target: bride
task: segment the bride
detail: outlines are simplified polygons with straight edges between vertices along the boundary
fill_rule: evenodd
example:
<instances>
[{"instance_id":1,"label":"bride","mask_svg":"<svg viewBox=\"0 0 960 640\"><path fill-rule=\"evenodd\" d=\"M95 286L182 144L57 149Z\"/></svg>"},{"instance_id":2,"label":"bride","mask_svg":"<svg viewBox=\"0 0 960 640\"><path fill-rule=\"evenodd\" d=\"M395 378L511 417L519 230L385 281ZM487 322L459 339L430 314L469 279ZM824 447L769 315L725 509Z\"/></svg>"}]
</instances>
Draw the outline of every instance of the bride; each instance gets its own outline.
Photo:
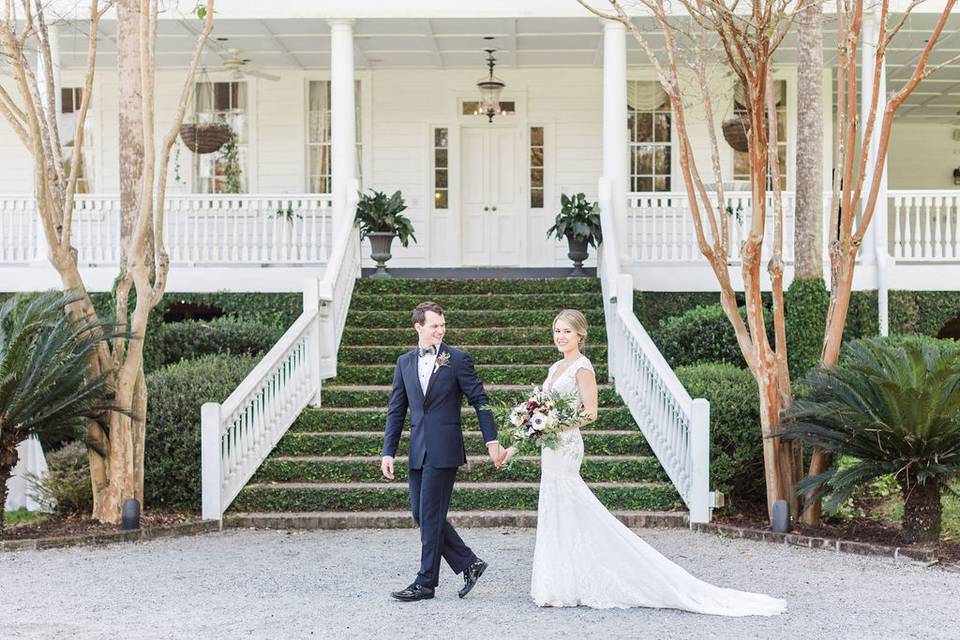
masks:
<instances>
[{"instance_id":1,"label":"bride","mask_svg":"<svg viewBox=\"0 0 960 640\"><path fill-rule=\"evenodd\" d=\"M575 310L562 310L553 321L553 341L564 358L550 367L543 390L577 395L590 419L560 434L559 446L542 450L538 519L530 595L540 607L585 606L597 608L656 607L727 616L774 615L785 611L785 601L762 595L713 586L696 578L657 552L611 514L592 493L579 474L585 446L578 427L596 421L598 401L597 383L591 363L581 352L587 333L587 323L583 314ZM504 462L517 452L511 447Z\"/></svg>"}]
</instances>

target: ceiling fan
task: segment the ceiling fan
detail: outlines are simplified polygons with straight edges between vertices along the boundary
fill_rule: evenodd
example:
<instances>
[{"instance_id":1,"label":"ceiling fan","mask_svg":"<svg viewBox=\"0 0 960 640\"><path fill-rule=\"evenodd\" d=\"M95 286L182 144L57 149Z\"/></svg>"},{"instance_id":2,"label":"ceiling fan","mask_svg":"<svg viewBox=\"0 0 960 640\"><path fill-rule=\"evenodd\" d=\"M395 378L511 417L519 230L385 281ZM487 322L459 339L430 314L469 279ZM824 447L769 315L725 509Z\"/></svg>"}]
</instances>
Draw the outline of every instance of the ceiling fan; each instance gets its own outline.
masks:
<instances>
[{"instance_id":1,"label":"ceiling fan","mask_svg":"<svg viewBox=\"0 0 960 640\"><path fill-rule=\"evenodd\" d=\"M231 72L233 78L237 80L241 79L245 76L251 76L271 81L279 81L280 77L263 71L254 66L249 66L251 59L242 57L242 53L240 49L234 48L230 48L226 50L226 55L222 54L223 58L222 66L224 70Z\"/></svg>"}]
</instances>

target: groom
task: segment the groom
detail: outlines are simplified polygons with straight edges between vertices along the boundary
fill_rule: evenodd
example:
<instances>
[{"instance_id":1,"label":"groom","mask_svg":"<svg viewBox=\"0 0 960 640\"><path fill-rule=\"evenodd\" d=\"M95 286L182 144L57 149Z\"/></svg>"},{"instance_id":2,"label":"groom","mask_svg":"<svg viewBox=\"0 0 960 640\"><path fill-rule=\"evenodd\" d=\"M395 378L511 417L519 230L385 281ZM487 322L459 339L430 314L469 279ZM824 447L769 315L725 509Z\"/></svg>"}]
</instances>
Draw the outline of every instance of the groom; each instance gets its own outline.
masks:
<instances>
[{"instance_id":1,"label":"groom","mask_svg":"<svg viewBox=\"0 0 960 640\"><path fill-rule=\"evenodd\" d=\"M417 348L399 357L395 371L391 398L387 412L381 471L387 479L394 480L394 459L408 407L411 413L409 453L409 490L412 514L420 528L422 549L420 569L414 582L404 589L390 594L399 601L414 601L433 598L439 575L440 559L444 558L455 573L462 573L465 583L458 596L462 598L467 595L487 567L464 543L454 528L446 519L458 467L467 463L461 421L461 399L464 394L476 411L491 460L499 467L505 452L497 442L496 428L484 388L467 353L443 344L445 322L442 308L434 302L423 302L412 312L412 322L419 338Z\"/></svg>"}]
</instances>

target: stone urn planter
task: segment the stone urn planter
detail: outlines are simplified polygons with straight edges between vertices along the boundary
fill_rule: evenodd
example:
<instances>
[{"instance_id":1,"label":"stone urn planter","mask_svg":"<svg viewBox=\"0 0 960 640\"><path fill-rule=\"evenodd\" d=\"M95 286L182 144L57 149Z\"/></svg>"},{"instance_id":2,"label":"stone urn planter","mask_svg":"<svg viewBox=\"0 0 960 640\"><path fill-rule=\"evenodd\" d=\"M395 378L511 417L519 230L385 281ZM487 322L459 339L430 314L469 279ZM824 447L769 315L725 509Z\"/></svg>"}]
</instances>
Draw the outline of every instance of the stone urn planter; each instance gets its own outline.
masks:
<instances>
[{"instance_id":1,"label":"stone urn planter","mask_svg":"<svg viewBox=\"0 0 960 640\"><path fill-rule=\"evenodd\" d=\"M367 234L371 244L371 257L376 263L376 271L369 277L376 278L392 278L391 274L387 270L385 264L392 257L391 250L391 245L396 235L391 232L371 232Z\"/></svg>"},{"instance_id":2,"label":"stone urn planter","mask_svg":"<svg viewBox=\"0 0 960 640\"><path fill-rule=\"evenodd\" d=\"M359 226L361 238L369 238L371 243L371 257L376 263L376 270L370 277L377 278L388 278L392 277L384 264L392 257L391 248L393 238L397 237L403 247L407 247L410 240L416 241L411 221L400 213L407 208L399 190L389 197L385 193L371 190L371 194L360 194L356 210L355 221Z\"/></svg>"},{"instance_id":3,"label":"stone urn planter","mask_svg":"<svg viewBox=\"0 0 960 640\"><path fill-rule=\"evenodd\" d=\"M583 262L589 257L588 248L588 243L586 239L579 239L571 233L566 234L568 245L568 258L574 263L574 268L571 272L569 276L582 277L589 275L583 269Z\"/></svg>"},{"instance_id":4,"label":"stone urn planter","mask_svg":"<svg viewBox=\"0 0 960 640\"><path fill-rule=\"evenodd\" d=\"M555 218L554 225L547 230L547 238L555 237L558 241L566 237L568 244L568 257L574 264L574 269L568 274L572 277L583 277L588 275L583 269L583 263L588 257L588 245L596 248L602 241L602 232L598 204L589 202L584 193L578 193L572 196L561 194L561 209Z\"/></svg>"}]
</instances>

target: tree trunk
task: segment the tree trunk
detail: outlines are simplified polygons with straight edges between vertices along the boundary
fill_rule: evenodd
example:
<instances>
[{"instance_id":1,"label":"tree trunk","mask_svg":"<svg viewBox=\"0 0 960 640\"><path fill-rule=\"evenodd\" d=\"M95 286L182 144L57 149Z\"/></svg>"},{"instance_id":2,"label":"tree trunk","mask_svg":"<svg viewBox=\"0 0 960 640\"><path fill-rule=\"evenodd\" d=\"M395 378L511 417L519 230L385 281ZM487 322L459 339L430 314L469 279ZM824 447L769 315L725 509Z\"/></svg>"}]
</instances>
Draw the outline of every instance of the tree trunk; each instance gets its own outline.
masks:
<instances>
[{"instance_id":1,"label":"tree trunk","mask_svg":"<svg viewBox=\"0 0 960 640\"><path fill-rule=\"evenodd\" d=\"M918 484L915 478L910 477L900 481L902 495L904 499L903 532L908 541L924 543L937 543L940 537L942 516L942 508L939 483L934 480L929 480L923 484Z\"/></svg>"},{"instance_id":2,"label":"tree trunk","mask_svg":"<svg viewBox=\"0 0 960 640\"><path fill-rule=\"evenodd\" d=\"M821 0L808 0L800 15L798 36L797 101L798 112L796 162L795 263L795 277L804 279L819 278L823 277L822 258L823 176L822 150L823 146L822 73L823 69L822 35L822 9Z\"/></svg>"},{"instance_id":3,"label":"tree trunk","mask_svg":"<svg viewBox=\"0 0 960 640\"><path fill-rule=\"evenodd\" d=\"M138 27L141 17L140 0L120 0L117 5L117 23L127 26L117 29L117 64L119 80L119 136L121 227L121 255L125 256L132 235L140 198L140 181L143 175L144 153L141 68L140 59L140 32Z\"/></svg>"},{"instance_id":4,"label":"tree trunk","mask_svg":"<svg viewBox=\"0 0 960 640\"><path fill-rule=\"evenodd\" d=\"M4 526L5 510L5 505L8 493L7 482L18 461L19 455L16 448L17 443L0 440L0 473L0 532L2 532Z\"/></svg>"}]
</instances>

